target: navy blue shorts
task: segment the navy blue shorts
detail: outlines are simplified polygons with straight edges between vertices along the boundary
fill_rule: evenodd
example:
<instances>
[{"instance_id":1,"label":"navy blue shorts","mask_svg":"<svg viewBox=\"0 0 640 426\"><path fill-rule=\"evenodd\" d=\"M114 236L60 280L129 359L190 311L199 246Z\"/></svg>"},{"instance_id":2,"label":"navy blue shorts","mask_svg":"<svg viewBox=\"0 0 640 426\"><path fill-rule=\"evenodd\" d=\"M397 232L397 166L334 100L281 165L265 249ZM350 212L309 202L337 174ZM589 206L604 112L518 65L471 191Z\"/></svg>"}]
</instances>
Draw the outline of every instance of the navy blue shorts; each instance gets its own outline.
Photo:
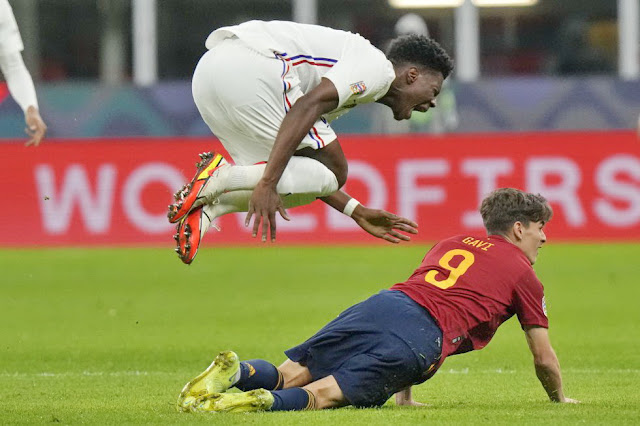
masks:
<instances>
[{"instance_id":1,"label":"navy blue shorts","mask_svg":"<svg viewBox=\"0 0 640 426\"><path fill-rule=\"evenodd\" d=\"M302 344L285 351L288 358L307 367L314 381L333 374L348 402L355 407L368 407L381 406L395 393L407 387L424 381L426 372L439 360L441 353L442 332L426 310L400 291L384 290L366 300L347 309L313 336Z\"/></svg>"}]
</instances>

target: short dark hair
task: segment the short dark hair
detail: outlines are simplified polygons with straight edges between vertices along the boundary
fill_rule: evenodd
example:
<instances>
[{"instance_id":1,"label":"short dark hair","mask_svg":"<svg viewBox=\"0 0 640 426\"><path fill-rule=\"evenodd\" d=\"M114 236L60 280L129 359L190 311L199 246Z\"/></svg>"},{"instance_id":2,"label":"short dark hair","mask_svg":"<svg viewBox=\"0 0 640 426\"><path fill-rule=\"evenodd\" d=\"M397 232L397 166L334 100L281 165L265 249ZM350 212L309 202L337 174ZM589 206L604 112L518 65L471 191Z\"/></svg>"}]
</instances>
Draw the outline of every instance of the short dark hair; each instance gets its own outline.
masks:
<instances>
[{"instance_id":1,"label":"short dark hair","mask_svg":"<svg viewBox=\"0 0 640 426\"><path fill-rule=\"evenodd\" d=\"M494 191L483 200L480 209L484 225L489 235L504 234L512 227L515 222L519 221L528 226L530 222L535 222L542 221L546 223L551 219L553 212L547 201L542 195L529 193L513 188L502 188Z\"/></svg>"},{"instance_id":2,"label":"short dark hair","mask_svg":"<svg viewBox=\"0 0 640 426\"><path fill-rule=\"evenodd\" d=\"M391 41L386 53L387 58L395 65L406 63L422 66L432 70L441 72L445 80L453 69L453 62L445 50L434 40L422 35L412 34L397 37Z\"/></svg>"}]
</instances>

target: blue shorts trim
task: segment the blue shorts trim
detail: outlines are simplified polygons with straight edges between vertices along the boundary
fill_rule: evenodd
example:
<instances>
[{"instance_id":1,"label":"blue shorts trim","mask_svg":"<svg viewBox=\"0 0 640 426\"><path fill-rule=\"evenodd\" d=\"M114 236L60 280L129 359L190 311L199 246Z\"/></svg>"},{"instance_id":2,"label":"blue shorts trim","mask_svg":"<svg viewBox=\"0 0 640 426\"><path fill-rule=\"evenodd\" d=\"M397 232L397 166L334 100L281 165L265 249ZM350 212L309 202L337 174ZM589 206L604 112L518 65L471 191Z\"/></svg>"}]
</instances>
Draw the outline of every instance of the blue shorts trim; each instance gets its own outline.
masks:
<instances>
[{"instance_id":1,"label":"blue shorts trim","mask_svg":"<svg viewBox=\"0 0 640 426\"><path fill-rule=\"evenodd\" d=\"M333 374L348 402L357 407L381 406L395 393L409 386L424 381L424 373L439 360L441 353L442 332L426 310L401 291L384 290L370 298L347 309L313 336L302 344L285 351L289 359L308 367L314 381Z\"/></svg>"}]
</instances>

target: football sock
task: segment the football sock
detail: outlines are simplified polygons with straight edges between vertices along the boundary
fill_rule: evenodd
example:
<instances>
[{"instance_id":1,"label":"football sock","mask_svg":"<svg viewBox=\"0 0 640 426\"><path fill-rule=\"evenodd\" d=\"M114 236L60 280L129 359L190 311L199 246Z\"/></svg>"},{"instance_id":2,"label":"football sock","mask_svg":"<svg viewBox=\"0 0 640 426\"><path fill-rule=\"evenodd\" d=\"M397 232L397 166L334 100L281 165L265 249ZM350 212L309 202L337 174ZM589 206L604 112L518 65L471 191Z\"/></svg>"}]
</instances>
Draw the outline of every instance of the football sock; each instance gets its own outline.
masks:
<instances>
[{"instance_id":1,"label":"football sock","mask_svg":"<svg viewBox=\"0 0 640 426\"><path fill-rule=\"evenodd\" d=\"M225 193L218 197L218 202L214 204L211 210L213 214L211 218L213 221L213 219L229 213L242 212L246 212L248 209L248 204L252 194L252 190L241 190L237 191ZM281 195L284 207L287 209L304 205L309 204L318 198L312 194L289 194L287 195Z\"/></svg>"},{"instance_id":2,"label":"football sock","mask_svg":"<svg viewBox=\"0 0 640 426\"><path fill-rule=\"evenodd\" d=\"M306 194L302 193L298 194L293 193L286 195L280 195L283 202L285 209L301 206L309 204L317 199L317 196L313 194Z\"/></svg>"},{"instance_id":3,"label":"football sock","mask_svg":"<svg viewBox=\"0 0 640 426\"><path fill-rule=\"evenodd\" d=\"M298 387L297 387L273 391L271 392L274 397L274 402L269 411L281 411L304 410L311 410L315 409L315 396L308 390Z\"/></svg>"},{"instance_id":4,"label":"football sock","mask_svg":"<svg viewBox=\"0 0 640 426\"><path fill-rule=\"evenodd\" d=\"M203 221L202 236L206 233L215 219L229 213L244 212L248 211L248 204L253 191L242 190L226 193L221 195L215 204L210 204L205 206L205 212L207 216L207 220ZM286 196L281 196L283 203L285 209L296 207L308 204L316 200L316 196L311 194L290 194Z\"/></svg>"},{"instance_id":5,"label":"football sock","mask_svg":"<svg viewBox=\"0 0 640 426\"><path fill-rule=\"evenodd\" d=\"M253 191L250 190L241 190L237 191L225 193L219 196L216 203L213 206L212 210L214 214L212 218L216 218L229 213L242 212L246 212L248 209L248 204Z\"/></svg>"},{"instance_id":6,"label":"football sock","mask_svg":"<svg viewBox=\"0 0 640 426\"><path fill-rule=\"evenodd\" d=\"M338 190L338 184L336 176L324 164L310 158L294 156L289 161L283 173L277 186L278 194L313 194L317 197L326 196ZM235 165L220 173L219 178L224 179L223 185L226 191L251 190L256 187L263 175L267 164L256 164L258 165L243 166Z\"/></svg>"},{"instance_id":7,"label":"football sock","mask_svg":"<svg viewBox=\"0 0 640 426\"><path fill-rule=\"evenodd\" d=\"M263 360L250 360L240 362L240 377L238 381L234 386L241 390L246 391L262 388L268 390L276 390L282 388L284 380L281 372L272 364Z\"/></svg>"}]
</instances>

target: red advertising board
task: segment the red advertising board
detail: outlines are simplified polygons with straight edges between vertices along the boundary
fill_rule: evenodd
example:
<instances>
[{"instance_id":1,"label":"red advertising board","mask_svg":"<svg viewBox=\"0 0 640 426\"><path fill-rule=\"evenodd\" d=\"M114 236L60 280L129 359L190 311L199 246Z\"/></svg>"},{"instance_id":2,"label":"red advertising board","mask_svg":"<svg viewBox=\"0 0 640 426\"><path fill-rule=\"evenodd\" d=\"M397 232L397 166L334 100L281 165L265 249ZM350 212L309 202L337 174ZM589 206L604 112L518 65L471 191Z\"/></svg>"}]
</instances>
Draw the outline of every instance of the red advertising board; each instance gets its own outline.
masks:
<instances>
[{"instance_id":1,"label":"red advertising board","mask_svg":"<svg viewBox=\"0 0 640 426\"><path fill-rule=\"evenodd\" d=\"M555 240L610 241L640 241L640 142L631 131L451 135L447 136L343 136L340 140L350 165L346 190L366 205L384 209L417 220L421 230L415 241L429 242L457 233L484 233L477 209L483 195L498 187L510 186L542 194L551 202L556 214L547 229L548 238ZM106 245L111 244L172 245L173 226L167 222L165 214L173 192L192 177L198 152L221 149L214 139L146 138L62 141L49 140L37 148L23 146L22 141L0 143L0 186L3 196L4 219L0 225L0 246ZM278 238L280 243L383 243L363 232L348 218L317 201L310 205L290 210L291 222L279 221ZM245 214L233 214L218 219L221 232L211 230L204 244L257 244L243 224Z\"/></svg>"}]
</instances>

